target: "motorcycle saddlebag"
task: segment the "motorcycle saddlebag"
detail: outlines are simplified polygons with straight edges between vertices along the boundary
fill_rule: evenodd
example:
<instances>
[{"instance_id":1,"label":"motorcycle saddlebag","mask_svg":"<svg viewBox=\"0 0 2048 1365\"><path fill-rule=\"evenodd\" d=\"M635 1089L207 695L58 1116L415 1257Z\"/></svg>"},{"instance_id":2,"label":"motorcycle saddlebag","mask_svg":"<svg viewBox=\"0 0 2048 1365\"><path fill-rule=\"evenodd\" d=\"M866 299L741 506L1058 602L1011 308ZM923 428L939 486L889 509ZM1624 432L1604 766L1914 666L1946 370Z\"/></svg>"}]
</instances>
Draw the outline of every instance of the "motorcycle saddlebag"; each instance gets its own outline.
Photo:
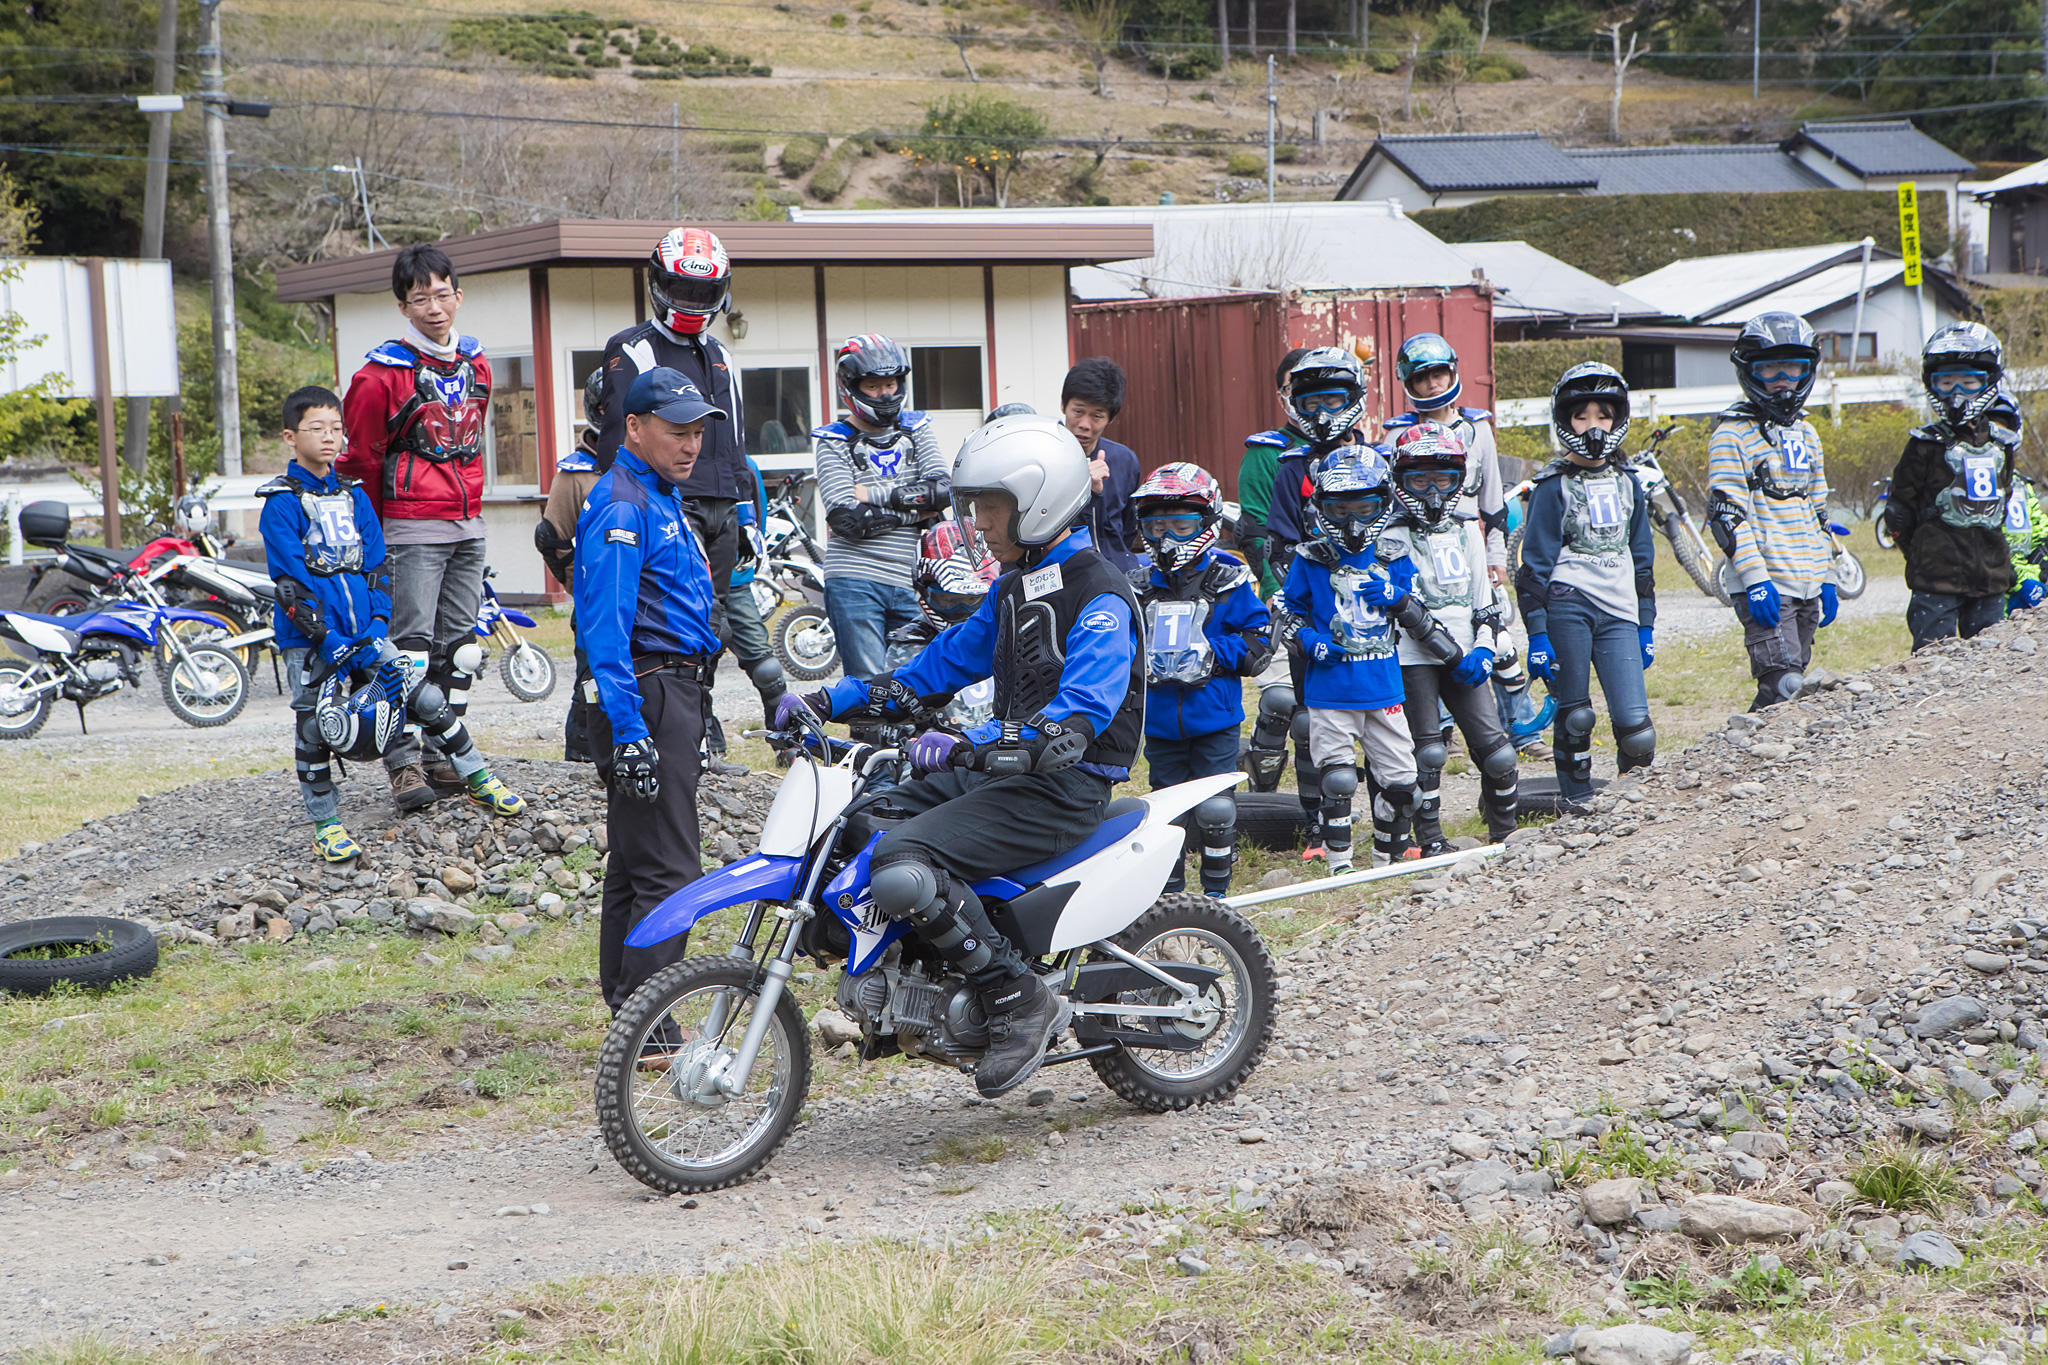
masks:
<instances>
[{"instance_id":1,"label":"motorcycle saddlebag","mask_svg":"<svg viewBox=\"0 0 2048 1365\"><path fill-rule=\"evenodd\" d=\"M53 499L26 504L19 512L19 523L23 539L26 543L45 548L60 549L67 539L70 527L70 512L67 504Z\"/></svg>"}]
</instances>

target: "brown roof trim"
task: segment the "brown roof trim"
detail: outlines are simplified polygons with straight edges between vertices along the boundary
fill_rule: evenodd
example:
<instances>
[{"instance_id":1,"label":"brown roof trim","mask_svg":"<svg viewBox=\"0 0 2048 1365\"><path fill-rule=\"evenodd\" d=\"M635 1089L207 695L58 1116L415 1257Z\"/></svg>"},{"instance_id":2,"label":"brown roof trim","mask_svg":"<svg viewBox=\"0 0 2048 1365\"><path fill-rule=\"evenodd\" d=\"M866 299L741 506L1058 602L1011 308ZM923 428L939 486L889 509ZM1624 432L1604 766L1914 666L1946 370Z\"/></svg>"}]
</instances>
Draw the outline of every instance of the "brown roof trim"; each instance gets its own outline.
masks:
<instances>
[{"instance_id":1,"label":"brown roof trim","mask_svg":"<svg viewBox=\"0 0 2048 1365\"><path fill-rule=\"evenodd\" d=\"M1081 264L1148 257L1154 251L1151 225L1077 222L1057 224L948 223L936 224L859 224L780 222L705 223L719 235L735 264ZM552 264L639 265L673 223L665 221L563 219L445 239L438 243L463 275ZM346 293L386 292L397 248L278 269L277 294L285 301L304 301Z\"/></svg>"}]
</instances>

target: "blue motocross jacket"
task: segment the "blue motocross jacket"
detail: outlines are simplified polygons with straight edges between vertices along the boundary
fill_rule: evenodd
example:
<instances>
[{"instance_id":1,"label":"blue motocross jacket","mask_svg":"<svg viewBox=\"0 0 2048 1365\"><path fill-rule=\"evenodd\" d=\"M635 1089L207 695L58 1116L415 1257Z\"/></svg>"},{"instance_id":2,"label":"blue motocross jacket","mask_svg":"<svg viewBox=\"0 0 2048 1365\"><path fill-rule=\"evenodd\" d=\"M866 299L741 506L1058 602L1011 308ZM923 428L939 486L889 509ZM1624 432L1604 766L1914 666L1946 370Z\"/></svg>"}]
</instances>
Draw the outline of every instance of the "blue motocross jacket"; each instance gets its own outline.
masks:
<instances>
[{"instance_id":1,"label":"blue motocross jacket","mask_svg":"<svg viewBox=\"0 0 2048 1365\"><path fill-rule=\"evenodd\" d=\"M326 630L356 642L387 634L391 608L384 536L370 497L357 480L331 472L322 479L293 460L282 474L257 489L262 505L259 523L267 570L274 582L294 579L307 596L317 601ZM273 628L279 650L310 647L314 643L293 623L282 603L273 608Z\"/></svg>"},{"instance_id":2,"label":"blue motocross jacket","mask_svg":"<svg viewBox=\"0 0 2048 1365\"><path fill-rule=\"evenodd\" d=\"M1259 596L1248 571L1236 557L1212 548L1186 572L1205 581L1192 597L1181 596L1158 567L1151 568L1137 596L1148 623L1148 646L1155 664L1188 642L1176 635L1201 612L1201 632L1214 660L1212 676L1194 685L1164 679L1148 682L1144 732L1151 738L1181 740L1240 727L1244 720L1243 677L1257 675L1272 658L1273 650L1269 636L1270 612Z\"/></svg>"}]
</instances>

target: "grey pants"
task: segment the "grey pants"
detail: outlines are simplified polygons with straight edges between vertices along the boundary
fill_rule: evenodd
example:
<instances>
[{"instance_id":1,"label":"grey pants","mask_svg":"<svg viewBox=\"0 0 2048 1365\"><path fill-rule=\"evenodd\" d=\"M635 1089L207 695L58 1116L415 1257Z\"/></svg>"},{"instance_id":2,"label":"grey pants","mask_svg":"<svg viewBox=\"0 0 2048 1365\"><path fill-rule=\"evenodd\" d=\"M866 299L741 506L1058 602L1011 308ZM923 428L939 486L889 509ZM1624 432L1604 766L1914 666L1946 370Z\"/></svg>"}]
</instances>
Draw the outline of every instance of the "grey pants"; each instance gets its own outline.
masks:
<instances>
[{"instance_id":1,"label":"grey pants","mask_svg":"<svg viewBox=\"0 0 2048 1365\"><path fill-rule=\"evenodd\" d=\"M487 541L477 539L443 544L389 546L387 552L392 609L389 637L397 648L425 665L428 679L441 688L458 718L465 716L472 676L455 668L452 656L458 647L474 638L474 625L482 598ZM387 772L422 761L419 731L410 728L383 758Z\"/></svg>"},{"instance_id":2,"label":"grey pants","mask_svg":"<svg viewBox=\"0 0 2048 1365\"><path fill-rule=\"evenodd\" d=\"M1955 637L1970 638L2003 619L2006 613L2006 595L2002 593L1988 596L1971 597L1914 590L1909 599L1907 618L1914 651L1933 641Z\"/></svg>"},{"instance_id":3,"label":"grey pants","mask_svg":"<svg viewBox=\"0 0 2048 1365\"><path fill-rule=\"evenodd\" d=\"M1822 606L1819 597L1800 599L1784 595L1780 596L1780 614L1777 626L1764 626L1749 614L1746 595L1735 594L1734 607L1744 629L1744 642L1758 689L1751 708L1752 712L1786 699L1779 683L1790 674L1804 674L1810 663Z\"/></svg>"}]
</instances>

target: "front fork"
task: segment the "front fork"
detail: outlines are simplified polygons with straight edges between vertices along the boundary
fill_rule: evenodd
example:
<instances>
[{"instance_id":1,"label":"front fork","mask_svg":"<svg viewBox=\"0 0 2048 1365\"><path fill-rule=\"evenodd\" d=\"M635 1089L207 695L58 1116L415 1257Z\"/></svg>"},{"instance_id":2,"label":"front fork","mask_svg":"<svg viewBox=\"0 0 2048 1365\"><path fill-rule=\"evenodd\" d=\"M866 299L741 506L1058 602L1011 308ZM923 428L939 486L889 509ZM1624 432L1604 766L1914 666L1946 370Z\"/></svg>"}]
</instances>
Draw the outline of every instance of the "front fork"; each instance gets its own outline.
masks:
<instances>
[{"instance_id":1,"label":"front fork","mask_svg":"<svg viewBox=\"0 0 2048 1365\"><path fill-rule=\"evenodd\" d=\"M728 1065L705 1078L720 1097L729 1098L743 1094L774 1014L793 974L804 927L817 913L816 896L829 861L829 851L836 846L847 822L843 811L834 821L829 833L813 845L813 859L796 896L773 912L787 927L779 952L763 966L764 979L752 1017ZM756 940L767 915L767 903L757 901L730 953L751 961ZM719 1037L729 1020L728 1001L722 999L713 1005L705 1029L707 1036Z\"/></svg>"}]
</instances>

